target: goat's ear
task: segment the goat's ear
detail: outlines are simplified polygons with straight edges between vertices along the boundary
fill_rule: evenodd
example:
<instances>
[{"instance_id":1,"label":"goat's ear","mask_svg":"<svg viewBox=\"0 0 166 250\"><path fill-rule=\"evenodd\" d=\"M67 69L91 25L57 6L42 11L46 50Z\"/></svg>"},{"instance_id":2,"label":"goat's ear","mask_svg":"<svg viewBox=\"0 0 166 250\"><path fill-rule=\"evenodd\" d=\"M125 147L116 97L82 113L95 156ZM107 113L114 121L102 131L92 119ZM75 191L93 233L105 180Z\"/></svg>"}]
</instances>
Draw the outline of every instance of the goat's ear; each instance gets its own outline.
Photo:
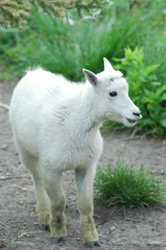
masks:
<instances>
[{"instance_id":1,"label":"goat's ear","mask_svg":"<svg viewBox=\"0 0 166 250\"><path fill-rule=\"evenodd\" d=\"M103 59L104 61L104 71L109 70L110 71L114 71L113 67L112 66L108 60L104 57Z\"/></svg>"},{"instance_id":2,"label":"goat's ear","mask_svg":"<svg viewBox=\"0 0 166 250\"><path fill-rule=\"evenodd\" d=\"M96 86L98 83L98 79L96 75L92 72L86 69L83 69L83 71L88 81L94 86Z\"/></svg>"}]
</instances>

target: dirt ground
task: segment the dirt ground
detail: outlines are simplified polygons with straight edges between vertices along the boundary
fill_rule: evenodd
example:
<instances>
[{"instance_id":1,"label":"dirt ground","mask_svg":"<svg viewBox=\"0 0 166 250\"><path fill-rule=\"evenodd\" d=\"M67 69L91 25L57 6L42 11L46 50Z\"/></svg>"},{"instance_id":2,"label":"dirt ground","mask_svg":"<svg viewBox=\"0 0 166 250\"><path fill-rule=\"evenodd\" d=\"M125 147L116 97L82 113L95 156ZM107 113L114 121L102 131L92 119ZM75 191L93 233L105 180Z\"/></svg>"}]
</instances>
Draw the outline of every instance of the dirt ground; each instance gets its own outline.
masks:
<instances>
[{"instance_id":1,"label":"dirt ground","mask_svg":"<svg viewBox=\"0 0 166 250\"><path fill-rule=\"evenodd\" d=\"M0 107L0 249L8 249L13 250L20 249L26 250L45 249L49 250L53 249L62 250L82 250L87 249L82 243L82 238L79 231L79 215L76 206L76 197L74 183L74 173L70 171L63 174L63 184L69 206L66 210L68 236L67 243L61 243L55 246L49 237L49 232L43 232L39 226L37 216L35 209L35 199L33 183L28 172L23 167L19 160L17 152L13 142L12 134L8 119L8 113L6 109ZM116 207L107 208L101 207L95 207L95 219L101 243L100 250L166 250L166 210L161 211L153 208L147 209L144 213L134 210L126 210L115 215ZM135 136L132 140L129 134L125 133L119 135L104 134L104 149L101 157L102 161L107 163L110 159L114 164L120 151L127 150L127 156L133 160L138 164L147 163L151 167L151 171L157 174L166 175L166 139L157 140L152 138L148 139L143 136ZM13 88L17 80L0 82L0 102L9 105Z\"/></svg>"}]
</instances>

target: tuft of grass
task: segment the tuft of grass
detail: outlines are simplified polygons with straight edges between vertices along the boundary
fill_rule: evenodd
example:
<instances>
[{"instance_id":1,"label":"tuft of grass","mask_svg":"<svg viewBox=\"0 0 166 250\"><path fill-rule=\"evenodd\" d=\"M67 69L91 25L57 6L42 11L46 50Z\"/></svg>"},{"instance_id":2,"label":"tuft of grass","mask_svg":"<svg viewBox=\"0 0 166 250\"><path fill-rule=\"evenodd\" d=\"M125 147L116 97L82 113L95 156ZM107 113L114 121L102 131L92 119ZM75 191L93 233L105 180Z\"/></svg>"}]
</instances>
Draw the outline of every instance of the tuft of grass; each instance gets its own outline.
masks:
<instances>
[{"instance_id":1,"label":"tuft of grass","mask_svg":"<svg viewBox=\"0 0 166 250\"><path fill-rule=\"evenodd\" d=\"M19 250L20 249L18 245L18 239L19 227L18 229L13 240L11 238L9 234L9 250Z\"/></svg>"},{"instance_id":2,"label":"tuft of grass","mask_svg":"<svg viewBox=\"0 0 166 250\"><path fill-rule=\"evenodd\" d=\"M104 205L108 206L115 205L122 203L123 207L138 208L144 208L148 206L152 206L160 208L164 206L166 202L166 184L163 183L161 178L157 177L154 177L154 175L148 173L148 169L143 165L138 169L134 168L135 164L134 163L128 164L124 159L124 155L122 152L119 156L115 166L111 166L110 164L105 165L101 164L98 168L94 184L94 189L96 190L95 203Z\"/></svg>"}]
</instances>

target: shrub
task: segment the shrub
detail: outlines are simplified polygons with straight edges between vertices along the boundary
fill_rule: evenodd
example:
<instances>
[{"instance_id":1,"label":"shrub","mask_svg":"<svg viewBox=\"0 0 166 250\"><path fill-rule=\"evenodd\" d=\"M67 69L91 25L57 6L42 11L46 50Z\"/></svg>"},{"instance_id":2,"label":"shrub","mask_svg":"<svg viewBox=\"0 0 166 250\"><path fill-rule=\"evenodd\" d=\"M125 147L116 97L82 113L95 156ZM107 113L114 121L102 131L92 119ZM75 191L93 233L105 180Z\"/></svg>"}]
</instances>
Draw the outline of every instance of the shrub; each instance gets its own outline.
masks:
<instances>
[{"instance_id":1,"label":"shrub","mask_svg":"<svg viewBox=\"0 0 166 250\"><path fill-rule=\"evenodd\" d=\"M166 99L166 84L162 84L159 80L155 72L159 65L157 64L146 67L144 63L144 57L143 48L138 49L138 46L132 51L129 47L125 49L125 57L121 59L114 58L114 61L117 63L116 68L124 71L129 85L130 96L133 101L139 108L142 112L143 118L138 122L138 126L135 127L135 131L140 131L146 133L146 134L151 133L156 134L161 136L164 135L165 130L166 126L166 115L165 111ZM103 128L104 130L108 130L113 126L110 122L106 122ZM119 126L119 128L124 128L123 126Z\"/></svg>"},{"instance_id":2,"label":"shrub","mask_svg":"<svg viewBox=\"0 0 166 250\"><path fill-rule=\"evenodd\" d=\"M147 67L144 64L144 59L143 48L139 49L137 47L132 51L129 47L125 51L125 58L121 59L115 59L116 62L119 62L118 67L119 68L126 70L127 74L127 79L129 83L130 87L130 94L132 99L141 110L143 114L143 118L138 127L137 126L137 131L143 131L147 133L153 133L163 135L165 131L166 125L166 115L165 111L166 99L166 84L160 82L155 72L156 68L160 65L151 65Z\"/></svg>"}]
</instances>

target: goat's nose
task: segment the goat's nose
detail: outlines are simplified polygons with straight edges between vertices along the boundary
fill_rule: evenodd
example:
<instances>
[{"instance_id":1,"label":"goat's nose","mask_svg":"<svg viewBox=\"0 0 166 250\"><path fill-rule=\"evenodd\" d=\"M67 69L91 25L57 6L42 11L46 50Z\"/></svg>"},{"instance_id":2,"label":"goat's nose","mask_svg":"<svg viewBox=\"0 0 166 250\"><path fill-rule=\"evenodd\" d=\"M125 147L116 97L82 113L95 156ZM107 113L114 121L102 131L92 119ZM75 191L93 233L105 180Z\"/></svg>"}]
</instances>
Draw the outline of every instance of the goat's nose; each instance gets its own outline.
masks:
<instances>
[{"instance_id":1,"label":"goat's nose","mask_svg":"<svg viewBox=\"0 0 166 250\"><path fill-rule=\"evenodd\" d=\"M141 115L141 111L137 112L139 113L135 113L134 111L133 115L140 117Z\"/></svg>"}]
</instances>

